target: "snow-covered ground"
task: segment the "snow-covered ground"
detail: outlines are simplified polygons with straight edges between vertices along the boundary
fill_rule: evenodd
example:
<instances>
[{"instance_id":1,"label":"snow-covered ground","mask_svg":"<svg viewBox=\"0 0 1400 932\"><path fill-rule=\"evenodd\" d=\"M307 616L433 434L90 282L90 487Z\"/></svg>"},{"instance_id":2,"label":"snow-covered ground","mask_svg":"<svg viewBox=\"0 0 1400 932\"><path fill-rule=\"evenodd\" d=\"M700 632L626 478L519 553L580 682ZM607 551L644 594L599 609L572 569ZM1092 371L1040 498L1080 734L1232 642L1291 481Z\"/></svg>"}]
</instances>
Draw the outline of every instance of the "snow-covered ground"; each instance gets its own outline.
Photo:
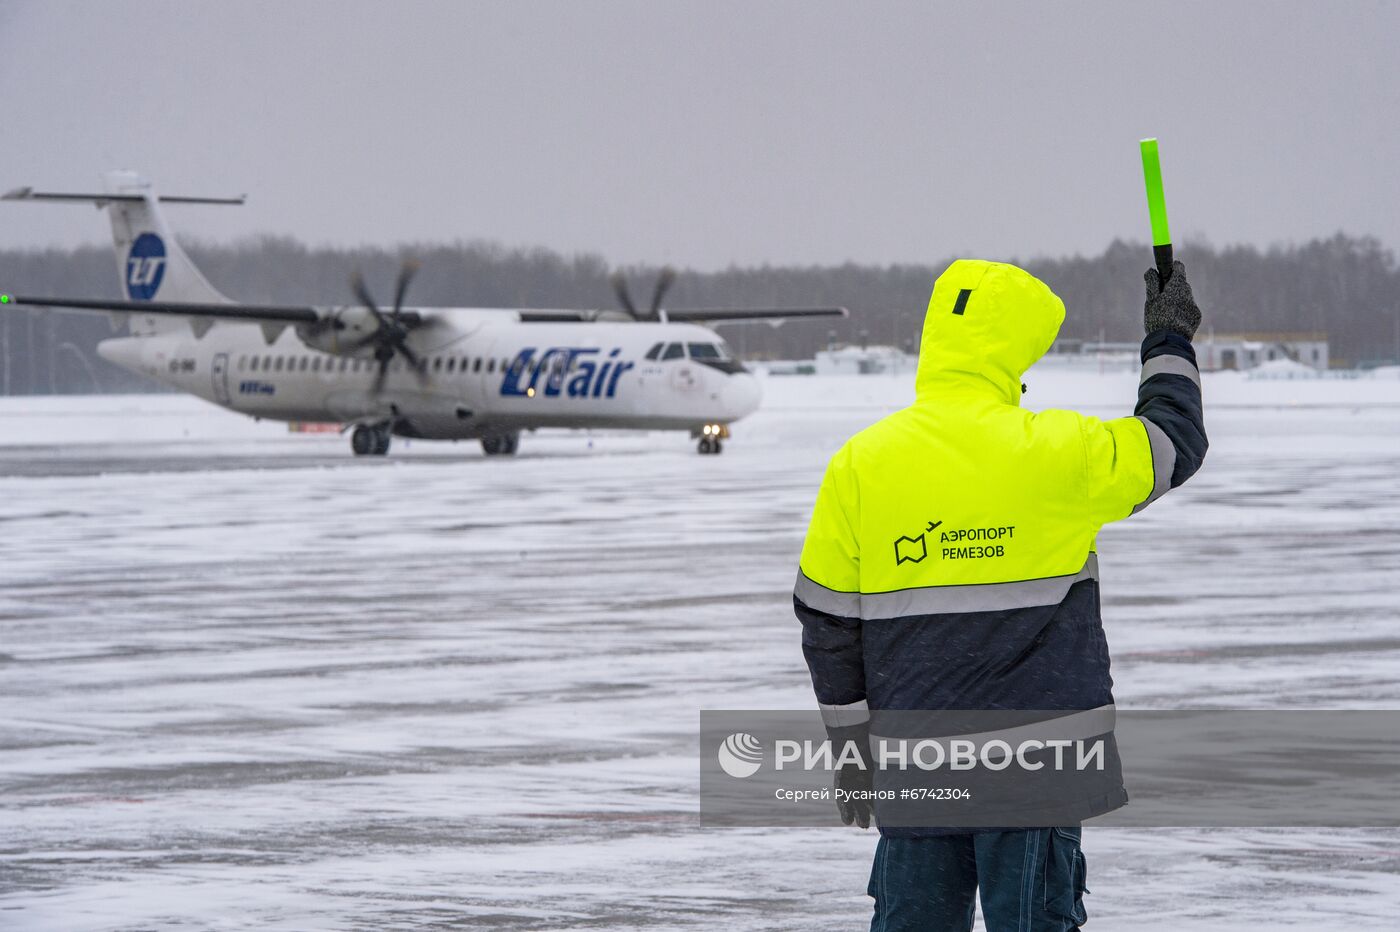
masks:
<instances>
[{"instance_id":1,"label":"snow-covered ground","mask_svg":"<svg viewBox=\"0 0 1400 932\"><path fill-rule=\"evenodd\" d=\"M910 398L905 377L769 378L765 409L738 425L723 457L698 457L682 435L527 435L516 459L484 459L475 445L398 444L388 460L352 460L345 437L293 434L174 396L3 400L0 414L0 929L174 928L417 929L453 924L514 928L858 929L869 919L864 886L875 835L854 830L701 829L696 818L698 709L812 706L789 597L804 523L825 458L846 436ZM1211 456L1193 483L1100 537L1106 621L1123 708L1400 708L1400 380L1252 381L1233 374L1206 377ZM1400 830L1090 830L1086 831L1092 929L1392 929L1400 912ZM1131 410L1136 376L1049 370L1031 375L1028 402L1118 416Z\"/></svg>"}]
</instances>

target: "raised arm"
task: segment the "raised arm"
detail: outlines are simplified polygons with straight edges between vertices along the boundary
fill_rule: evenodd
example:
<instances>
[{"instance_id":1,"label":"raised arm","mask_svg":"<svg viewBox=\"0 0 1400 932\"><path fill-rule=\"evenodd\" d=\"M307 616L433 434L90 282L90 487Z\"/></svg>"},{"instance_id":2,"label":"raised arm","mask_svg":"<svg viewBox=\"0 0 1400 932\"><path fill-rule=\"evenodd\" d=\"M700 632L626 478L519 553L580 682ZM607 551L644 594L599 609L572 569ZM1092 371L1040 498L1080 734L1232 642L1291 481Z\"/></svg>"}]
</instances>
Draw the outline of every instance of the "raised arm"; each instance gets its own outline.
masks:
<instances>
[{"instance_id":1,"label":"raised arm","mask_svg":"<svg viewBox=\"0 0 1400 932\"><path fill-rule=\"evenodd\" d=\"M1160 289L1157 270L1151 269L1144 275L1147 293L1144 314L1145 338L1141 349L1143 366L1134 416L1104 422L1092 417L1082 420L1088 470L1088 491L1093 517L1100 525L1136 513L1188 479L1199 469L1209 448L1204 425L1201 385L1192 339L1201 319L1182 262L1176 261L1165 290Z\"/></svg>"}]
</instances>

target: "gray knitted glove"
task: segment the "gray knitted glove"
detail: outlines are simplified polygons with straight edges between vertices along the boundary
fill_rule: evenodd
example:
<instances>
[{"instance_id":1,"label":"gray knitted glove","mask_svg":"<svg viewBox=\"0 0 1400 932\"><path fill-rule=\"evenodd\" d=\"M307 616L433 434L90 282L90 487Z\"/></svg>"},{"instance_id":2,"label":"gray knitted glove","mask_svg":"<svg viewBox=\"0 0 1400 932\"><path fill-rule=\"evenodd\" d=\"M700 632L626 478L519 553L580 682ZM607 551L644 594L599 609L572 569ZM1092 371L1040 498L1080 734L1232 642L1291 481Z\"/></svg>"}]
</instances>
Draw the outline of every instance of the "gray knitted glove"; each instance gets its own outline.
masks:
<instances>
[{"instance_id":1,"label":"gray knitted glove","mask_svg":"<svg viewBox=\"0 0 1400 932\"><path fill-rule=\"evenodd\" d=\"M1182 261L1174 261L1172 273L1163 292L1160 288L1159 275L1155 267L1145 272L1146 296L1144 315L1145 330L1149 334L1159 330L1166 330L1178 333L1189 339L1193 338L1202 318L1201 311L1195 303Z\"/></svg>"}]
</instances>

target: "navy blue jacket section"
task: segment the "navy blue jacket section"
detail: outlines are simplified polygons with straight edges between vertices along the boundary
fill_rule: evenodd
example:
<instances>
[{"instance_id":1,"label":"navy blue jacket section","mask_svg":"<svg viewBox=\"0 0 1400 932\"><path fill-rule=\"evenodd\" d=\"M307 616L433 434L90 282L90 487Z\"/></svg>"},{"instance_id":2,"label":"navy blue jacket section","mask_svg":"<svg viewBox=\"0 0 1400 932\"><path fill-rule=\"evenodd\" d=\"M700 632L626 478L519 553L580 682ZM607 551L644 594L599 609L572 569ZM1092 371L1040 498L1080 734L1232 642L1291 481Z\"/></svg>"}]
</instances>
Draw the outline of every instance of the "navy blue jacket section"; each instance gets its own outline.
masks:
<instances>
[{"instance_id":1,"label":"navy blue jacket section","mask_svg":"<svg viewBox=\"0 0 1400 932\"><path fill-rule=\"evenodd\" d=\"M795 611L803 623L803 648L819 703L845 705L865 698L872 710L966 710L989 709L1067 710L1096 708L1113 702L1109 655L1100 617L1098 583L1086 579L1072 586L1064 600L1056 605L1000 611L913 616L862 622L819 613L795 598Z\"/></svg>"},{"instance_id":2,"label":"navy blue jacket section","mask_svg":"<svg viewBox=\"0 0 1400 932\"><path fill-rule=\"evenodd\" d=\"M1161 429L1172 442L1176 450L1176 459L1170 486L1176 488L1187 480L1200 468L1208 448L1204 424L1201 389L1186 375L1164 373L1153 376L1140 386L1135 415L1148 418ZM1182 357L1196 366L1196 357L1191 340L1180 334L1164 330L1149 334L1143 341L1141 355L1143 364L1156 357L1171 355Z\"/></svg>"}]
</instances>

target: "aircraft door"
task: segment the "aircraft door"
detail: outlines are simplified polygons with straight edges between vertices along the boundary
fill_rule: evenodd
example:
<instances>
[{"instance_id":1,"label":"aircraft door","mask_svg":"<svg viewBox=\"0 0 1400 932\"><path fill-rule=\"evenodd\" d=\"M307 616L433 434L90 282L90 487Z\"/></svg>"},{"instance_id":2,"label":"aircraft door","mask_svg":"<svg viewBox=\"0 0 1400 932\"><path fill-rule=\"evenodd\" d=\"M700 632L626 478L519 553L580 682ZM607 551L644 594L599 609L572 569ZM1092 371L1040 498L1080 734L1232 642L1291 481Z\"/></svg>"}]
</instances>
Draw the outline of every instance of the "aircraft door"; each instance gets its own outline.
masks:
<instances>
[{"instance_id":1,"label":"aircraft door","mask_svg":"<svg viewBox=\"0 0 1400 932\"><path fill-rule=\"evenodd\" d=\"M220 404L227 405L231 402L228 387L227 374L229 353L219 353L214 356L211 368L212 383L213 391L216 401Z\"/></svg>"}]
</instances>

